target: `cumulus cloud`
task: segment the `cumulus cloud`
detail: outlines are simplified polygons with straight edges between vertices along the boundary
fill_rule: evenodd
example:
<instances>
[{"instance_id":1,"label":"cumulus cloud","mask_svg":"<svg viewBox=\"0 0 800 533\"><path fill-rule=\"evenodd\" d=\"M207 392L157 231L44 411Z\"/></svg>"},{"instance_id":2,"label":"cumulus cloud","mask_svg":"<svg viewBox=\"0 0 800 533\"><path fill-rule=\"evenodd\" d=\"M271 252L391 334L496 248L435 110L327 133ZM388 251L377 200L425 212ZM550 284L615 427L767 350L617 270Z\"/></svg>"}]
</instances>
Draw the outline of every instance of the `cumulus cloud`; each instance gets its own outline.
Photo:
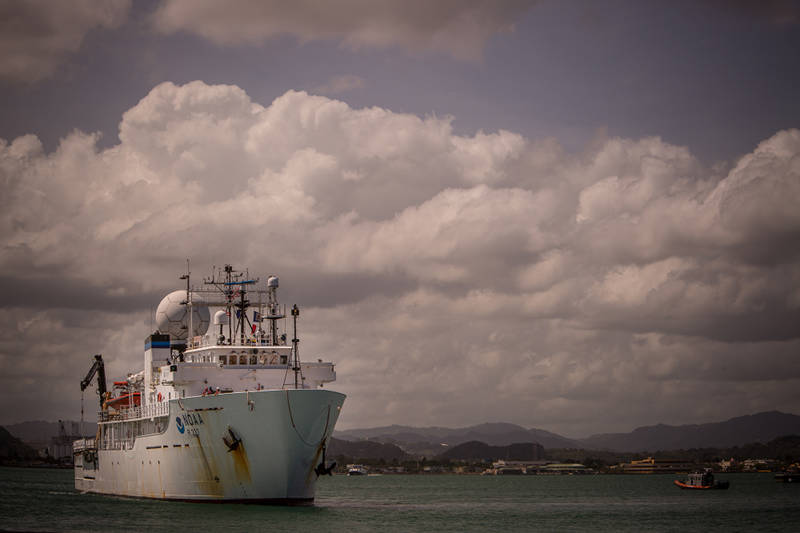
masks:
<instances>
[{"instance_id":1,"label":"cumulus cloud","mask_svg":"<svg viewBox=\"0 0 800 533\"><path fill-rule=\"evenodd\" d=\"M78 51L86 34L94 28L115 28L125 22L131 5L130 0L78 0L67 2L52 2L45 0L5 0L0 3L0 77L17 82L35 82L51 75L68 54Z\"/></svg>"},{"instance_id":2,"label":"cumulus cloud","mask_svg":"<svg viewBox=\"0 0 800 533\"><path fill-rule=\"evenodd\" d=\"M512 31L514 21L534 4L534 0L507 0L496 2L481 0L445 0L436 2L383 0L349 0L344 2L284 1L278 0L262 1L238 0L222 4L208 0L165 0L154 15L154 26L164 33L183 31L194 33L222 45L260 44L269 39L283 35L292 35L302 42L321 40L334 40L351 49L401 47L415 51L428 49L450 54L456 58L473 60L480 57L486 42L494 33Z\"/></svg>"},{"instance_id":3,"label":"cumulus cloud","mask_svg":"<svg viewBox=\"0 0 800 533\"><path fill-rule=\"evenodd\" d=\"M680 423L702 421L771 408L797 411L800 298L800 216L800 131L778 131L722 173L705 167L686 149L656 139L610 139L572 155L550 140L534 141L508 131L455 135L449 117L418 117L379 108L354 109L340 101L291 90L266 106L254 102L238 87L193 82L185 85L160 84L122 116L119 145L99 150L96 135L74 132L48 153L33 134L0 142L0 236L0 286L8 289L1 314L0 356L4 370L23 357L25 364L0 377L2 398L26 400L20 418L73 416L57 397L41 399L18 383L54 384L64 398L74 393L40 361L59 353L76 384L92 353L104 350L116 372L137 368L151 306L175 287L186 256L203 271L226 262L282 277L285 301L304 306L304 354L333 358L340 374L337 388L350 395L342 421L343 426L395 423L456 425L501 419L578 436L658 421ZM701 394L710 401L700 409L694 400Z\"/></svg>"}]
</instances>

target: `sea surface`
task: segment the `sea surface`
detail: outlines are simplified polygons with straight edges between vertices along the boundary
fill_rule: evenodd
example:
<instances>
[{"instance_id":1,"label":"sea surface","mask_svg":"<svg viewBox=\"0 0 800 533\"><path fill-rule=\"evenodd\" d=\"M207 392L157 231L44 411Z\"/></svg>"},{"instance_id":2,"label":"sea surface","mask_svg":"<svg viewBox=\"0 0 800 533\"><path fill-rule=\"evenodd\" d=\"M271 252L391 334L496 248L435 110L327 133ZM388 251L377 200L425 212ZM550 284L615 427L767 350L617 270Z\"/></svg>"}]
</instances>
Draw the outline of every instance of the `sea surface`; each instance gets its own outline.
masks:
<instances>
[{"instance_id":1,"label":"sea surface","mask_svg":"<svg viewBox=\"0 0 800 533\"><path fill-rule=\"evenodd\" d=\"M673 487L674 476L656 475L542 476L410 475L390 475L357 477L337 476L320 478L314 507L279 507L233 504L198 504L130 499L77 493L73 488L72 470L20 468L0 468L0 531L143 531L147 533L185 531L199 532L236 531L372 532L377 531L423 532L500 531L681 531L800 531L800 485L776 483L771 474L719 474L718 479L732 482L728 491L690 492Z\"/></svg>"}]
</instances>

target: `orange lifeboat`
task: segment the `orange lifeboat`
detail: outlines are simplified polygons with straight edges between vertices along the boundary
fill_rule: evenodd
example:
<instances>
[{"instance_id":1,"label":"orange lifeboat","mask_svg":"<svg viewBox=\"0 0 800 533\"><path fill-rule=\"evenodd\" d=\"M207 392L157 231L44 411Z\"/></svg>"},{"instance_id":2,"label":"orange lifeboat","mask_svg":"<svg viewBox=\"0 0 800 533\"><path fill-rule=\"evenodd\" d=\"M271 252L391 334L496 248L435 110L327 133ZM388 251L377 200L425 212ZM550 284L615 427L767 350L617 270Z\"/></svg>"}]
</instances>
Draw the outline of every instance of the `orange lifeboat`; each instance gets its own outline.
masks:
<instances>
[{"instance_id":1,"label":"orange lifeboat","mask_svg":"<svg viewBox=\"0 0 800 533\"><path fill-rule=\"evenodd\" d=\"M120 409L127 408L131 406L136 407L140 406L141 400L141 392L135 392L128 394L124 394L110 399L105 402L107 406L118 410Z\"/></svg>"}]
</instances>

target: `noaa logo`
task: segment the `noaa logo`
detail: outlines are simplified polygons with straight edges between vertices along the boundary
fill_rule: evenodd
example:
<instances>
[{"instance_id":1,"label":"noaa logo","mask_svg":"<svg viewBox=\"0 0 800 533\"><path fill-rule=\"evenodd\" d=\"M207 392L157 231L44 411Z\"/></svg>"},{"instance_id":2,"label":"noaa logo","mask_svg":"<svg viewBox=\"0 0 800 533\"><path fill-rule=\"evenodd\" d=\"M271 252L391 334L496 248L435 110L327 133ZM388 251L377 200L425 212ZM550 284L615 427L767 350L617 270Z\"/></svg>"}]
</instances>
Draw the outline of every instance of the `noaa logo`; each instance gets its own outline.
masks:
<instances>
[{"instance_id":1,"label":"noaa logo","mask_svg":"<svg viewBox=\"0 0 800 533\"><path fill-rule=\"evenodd\" d=\"M181 434L183 434L185 430L184 424L180 417L176 417L176 422L178 430Z\"/></svg>"}]
</instances>

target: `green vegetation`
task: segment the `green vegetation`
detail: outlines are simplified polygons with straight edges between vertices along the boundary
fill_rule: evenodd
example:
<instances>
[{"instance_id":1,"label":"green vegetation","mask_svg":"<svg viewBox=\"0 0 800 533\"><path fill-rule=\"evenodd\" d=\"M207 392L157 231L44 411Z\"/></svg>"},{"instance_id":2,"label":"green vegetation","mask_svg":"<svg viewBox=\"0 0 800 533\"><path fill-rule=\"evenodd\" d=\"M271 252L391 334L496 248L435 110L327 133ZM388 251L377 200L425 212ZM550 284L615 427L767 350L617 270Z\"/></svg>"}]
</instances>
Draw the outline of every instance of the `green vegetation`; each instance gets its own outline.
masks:
<instances>
[{"instance_id":1,"label":"green vegetation","mask_svg":"<svg viewBox=\"0 0 800 533\"><path fill-rule=\"evenodd\" d=\"M498 460L526 461L541 460L562 463L579 463L596 472L608 472L612 466L650 457L663 461L678 461L700 465L710 465L733 459L732 471L750 468L782 470L800 461L800 436L790 435L777 438L767 443L756 443L729 448L700 448L634 453L628 453L572 448L554 448L542 450L540 446L532 443L503 446L489 446L483 443L473 441L450 449L444 453L433 457L417 456L404 452L394 444L385 444L372 441L359 441L353 442L334 440L330 448L329 458L337 460L337 471L346 472L345 465L353 463L366 465L375 471L413 473L442 472L480 472L492 466L492 462Z\"/></svg>"}]
</instances>

